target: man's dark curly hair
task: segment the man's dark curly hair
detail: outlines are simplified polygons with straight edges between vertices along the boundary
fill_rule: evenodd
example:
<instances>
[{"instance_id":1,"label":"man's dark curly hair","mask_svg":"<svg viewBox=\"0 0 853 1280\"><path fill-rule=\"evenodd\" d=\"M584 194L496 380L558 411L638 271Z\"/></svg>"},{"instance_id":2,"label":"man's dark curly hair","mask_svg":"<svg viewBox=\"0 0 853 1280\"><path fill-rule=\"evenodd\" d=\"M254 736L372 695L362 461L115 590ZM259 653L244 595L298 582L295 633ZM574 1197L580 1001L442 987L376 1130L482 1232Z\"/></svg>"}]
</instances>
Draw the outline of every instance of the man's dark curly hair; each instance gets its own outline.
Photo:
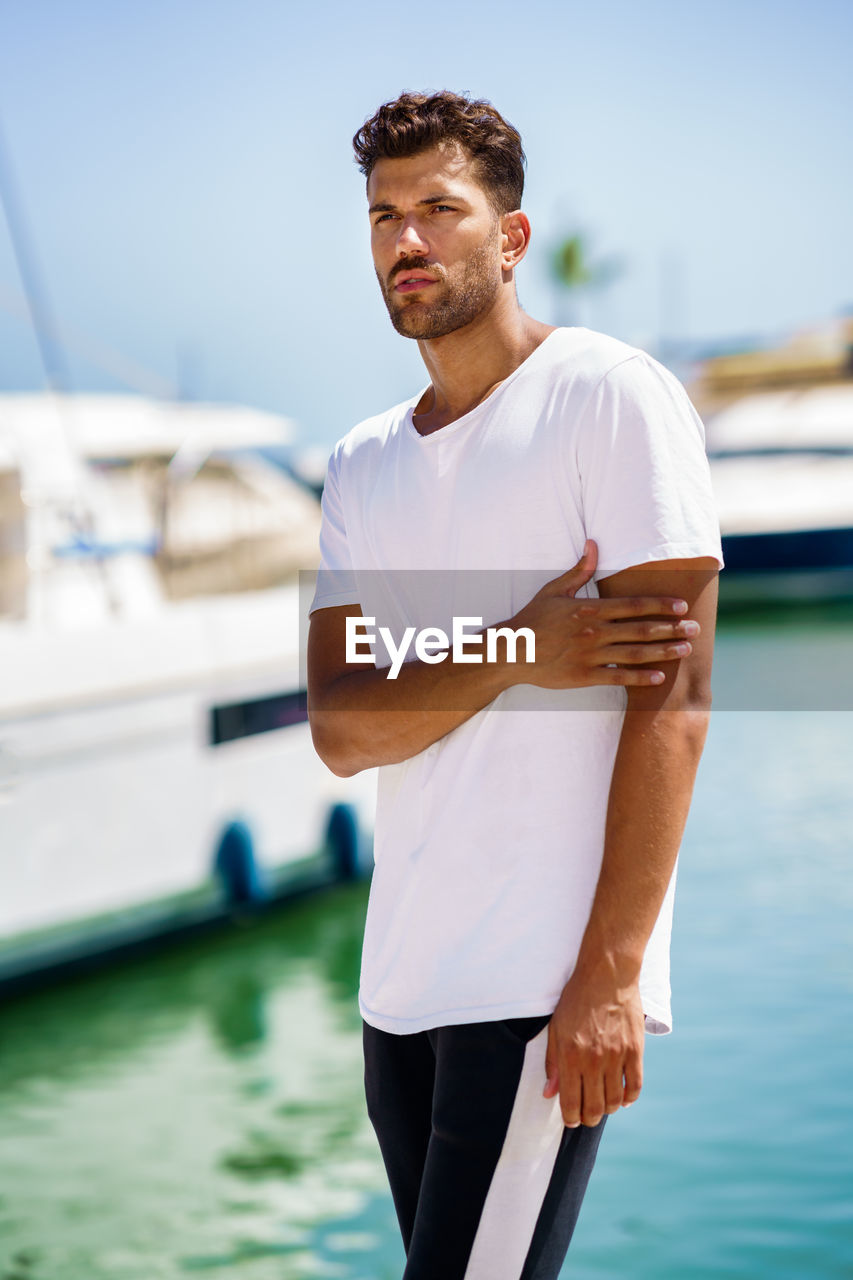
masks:
<instances>
[{"instance_id":1,"label":"man's dark curly hair","mask_svg":"<svg viewBox=\"0 0 853 1280\"><path fill-rule=\"evenodd\" d=\"M368 180L377 160L409 157L429 148L449 142L457 142L470 154L475 167L475 175L485 190L496 213L501 214L519 209L523 191L525 157L519 133L487 100L472 100L465 94L458 94L445 90L430 95L406 92L379 107L354 136L353 145L358 166Z\"/></svg>"}]
</instances>

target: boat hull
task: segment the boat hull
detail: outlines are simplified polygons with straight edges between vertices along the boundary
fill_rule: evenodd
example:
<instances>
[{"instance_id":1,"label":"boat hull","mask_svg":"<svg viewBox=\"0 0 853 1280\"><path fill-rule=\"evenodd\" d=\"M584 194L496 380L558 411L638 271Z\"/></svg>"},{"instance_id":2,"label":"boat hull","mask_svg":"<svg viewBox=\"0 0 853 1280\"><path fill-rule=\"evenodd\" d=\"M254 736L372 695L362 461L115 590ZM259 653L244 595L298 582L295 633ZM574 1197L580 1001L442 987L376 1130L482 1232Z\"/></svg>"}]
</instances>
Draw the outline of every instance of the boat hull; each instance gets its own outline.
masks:
<instances>
[{"instance_id":1,"label":"boat hull","mask_svg":"<svg viewBox=\"0 0 853 1280\"><path fill-rule=\"evenodd\" d=\"M853 598L853 526L834 528L804 529L723 535L723 551L726 567L721 577L720 599L722 606L812 601Z\"/></svg>"}]
</instances>

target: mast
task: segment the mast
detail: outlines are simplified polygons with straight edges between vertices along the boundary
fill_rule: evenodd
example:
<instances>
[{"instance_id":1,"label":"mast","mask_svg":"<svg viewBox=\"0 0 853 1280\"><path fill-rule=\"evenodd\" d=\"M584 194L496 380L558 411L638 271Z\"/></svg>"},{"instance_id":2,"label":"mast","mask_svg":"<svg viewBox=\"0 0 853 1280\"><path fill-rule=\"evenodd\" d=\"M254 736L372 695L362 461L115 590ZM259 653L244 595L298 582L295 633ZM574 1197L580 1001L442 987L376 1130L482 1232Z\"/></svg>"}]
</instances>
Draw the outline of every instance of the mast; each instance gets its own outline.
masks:
<instances>
[{"instance_id":1,"label":"mast","mask_svg":"<svg viewBox=\"0 0 853 1280\"><path fill-rule=\"evenodd\" d=\"M48 387L55 392L66 392L70 390L70 381L62 350L57 337L57 329L46 292L43 285L25 220L16 192L15 182L2 124L0 119L0 200L3 204L7 225Z\"/></svg>"},{"instance_id":2,"label":"mast","mask_svg":"<svg viewBox=\"0 0 853 1280\"><path fill-rule=\"evenodd\" d=\"M94 548L94 563L111 613L117 613L118 605L107 571L103 555L98 552L94 518L82 484L82 464L73 440L73 432L67 420L67 403L64 398L71 389L71 382L58 334L58 330L41 276L21 204L18 198L9 152L0 119L0 194L13 251L22 283L48 389L54 394L58 413L62 420L62 431L74 459L77 491L74 496L77 505L64 508L63 514L82 544ZM42 547L40 569L46 560L50 549Z\"/></svg>"}]
</instances>

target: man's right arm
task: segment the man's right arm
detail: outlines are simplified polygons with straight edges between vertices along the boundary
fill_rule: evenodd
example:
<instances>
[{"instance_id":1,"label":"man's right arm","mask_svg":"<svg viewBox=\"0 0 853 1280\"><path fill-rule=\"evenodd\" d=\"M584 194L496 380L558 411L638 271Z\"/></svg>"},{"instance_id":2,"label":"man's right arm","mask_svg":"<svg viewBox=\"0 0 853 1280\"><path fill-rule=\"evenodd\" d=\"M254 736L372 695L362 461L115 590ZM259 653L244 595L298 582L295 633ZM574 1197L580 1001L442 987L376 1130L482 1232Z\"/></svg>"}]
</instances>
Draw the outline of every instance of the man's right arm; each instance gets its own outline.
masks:
<instances>
[{"instance_id":1,"label":"man's right arm","mask_svg":"<svg viewBox=\"0 0 853 1280\"><path fill-rule=\"evenodd\" d=\"M404 662L395 680L387 679L387 668L355 666L344 662L346 618L361 615L359 606L341 606L317 610L311 617L308 651L308 711L315 748L328 767L339 776L349 776L375 765L400 762L428 747L491 702L507 686L504 663L458 666L447 660L436 666L417 661Z\"/></svg>"},{"instance_id":2,"label":"man's right arm","mask_svg":"<svg viewBox=\"0 0 853 1280\"><path fill-rule=\"evenodd\" d=\"M315 748L328 767L339 776L349 776L376 765L400 762L418 754L477 713L513 684L527 683L555 689L604 685L644 685L663 681L663 674L638 665L685 656L695 624L679 616L682 603L672 598L575 599L576 591L593 576L598 548L590 541L576 567L545 585L506 626L532 628L536 637L536 663L498 661L478 664L405 662L394 680L387 679L387 668L366 668L346 662L346 618L362 615L357 605L322 608L312 613L308 644L308 711Z\"/></svg>"}]
</instances>

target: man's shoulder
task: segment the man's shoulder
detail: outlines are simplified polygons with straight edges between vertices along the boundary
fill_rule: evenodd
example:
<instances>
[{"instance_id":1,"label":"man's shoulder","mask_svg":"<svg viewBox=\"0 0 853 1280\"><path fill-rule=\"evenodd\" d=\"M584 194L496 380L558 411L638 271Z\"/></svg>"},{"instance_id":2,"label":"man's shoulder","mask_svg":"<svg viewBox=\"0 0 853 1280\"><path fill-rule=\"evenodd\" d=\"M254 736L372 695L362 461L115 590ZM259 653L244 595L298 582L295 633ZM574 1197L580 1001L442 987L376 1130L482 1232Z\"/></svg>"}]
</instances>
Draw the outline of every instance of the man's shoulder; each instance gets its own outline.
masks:
<instances>
[{"instance_id":1,"label":"man's shoulder","mask_svg":"<svg viewBox=\"0 0 853 1280\"><path fill-rule=\"evenodd\" d=\"M640 348L604 333L582 327L571 327L557 329L551 336L550 357L554 370L578 383L593 386L622 366L638 360L651 360L650 356Z\"/></svg>"},{"instance_id":2,"label":"man's shoulder","mask_svg":"<svg viewBox=\"0 0 853 1280\"><path fill-rule=\"evenodd\" d=\"M366 461L380 451L404 429L409 410L415 406L422 392L417 395L357 423L337 442L332 455L338 465L351 465L354 460Z\"/></svg>"},{"instance_id":3,"label":"man's shoulder","mask_svg":"<svg viewBox=\"0 0 853 1280\"><path fill-rule=\"evenodd\" d=\"M695 411L683 385L672 371L643 349L596 331L578 328L560 330L561 341L556 344L552 356L556 377L588 406L593 403L593 393L601 393L594 398L605 405L618 403L624 409L634 406L640 411L665 404L695 417Z\"/></svg>"}]
</instances>

